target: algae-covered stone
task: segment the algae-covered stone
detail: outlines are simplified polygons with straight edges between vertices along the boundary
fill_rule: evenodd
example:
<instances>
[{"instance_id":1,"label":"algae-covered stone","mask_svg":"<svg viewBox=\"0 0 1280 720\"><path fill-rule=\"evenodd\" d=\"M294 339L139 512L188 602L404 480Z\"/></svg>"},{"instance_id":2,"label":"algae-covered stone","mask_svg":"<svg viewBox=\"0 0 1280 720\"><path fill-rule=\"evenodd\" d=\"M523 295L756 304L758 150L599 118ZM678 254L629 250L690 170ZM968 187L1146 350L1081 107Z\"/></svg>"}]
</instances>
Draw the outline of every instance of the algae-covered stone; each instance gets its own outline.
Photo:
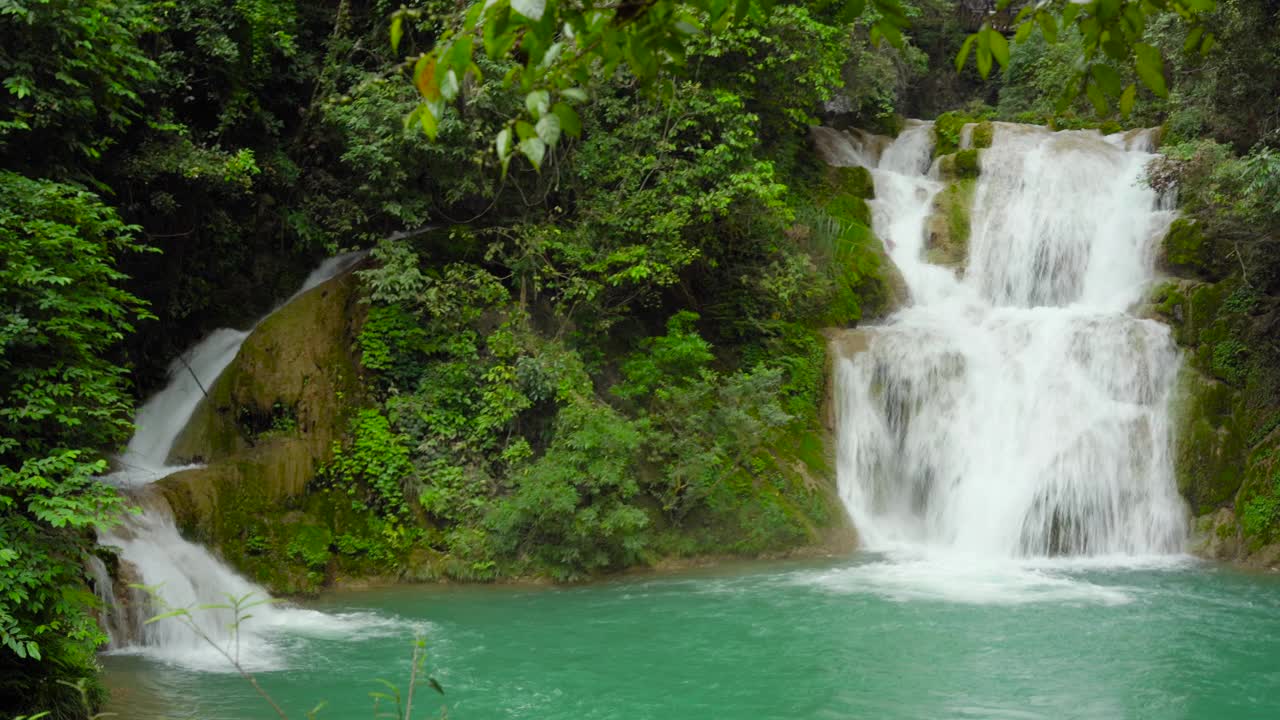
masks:
<instances>
[{"instance_id":1,"label":"algae-covered stone","mask_svg":"<svg viewBox=\"0 0 1280 720\"><path fill-rule=\"evenodd\" d=\"M1179 374L1173 407L1175 427L1175 471L1179 490L1197 515L1208 513L1234 497L1242 482L1247 443L1241 399L1237 391L1225 384L1207 377L1192 368L1184 367Z\"/></svg>"},{"instance_id":2,"label":"algae-covered stone","mask_svg":"<svg viewBox=\"0 0 1280 720\"><path fill-rule=\"evenodd\" d=\"M975 124L970 131L970 140L969 147L976 149L985 149L992 147L994 136L994 127L993 123L988 121Z\"/></svg>"},{"instance_id":3,"label":"algae-covered stone","mask_svg":"<svg viewBox=\"0 0 1280 720\"><path fill-rule=\"evenodd\" d=\"M832 166L827 169L827 183L836 194L844 193L857 198L870 199L875 197L874 181L870 172L867 168L859 166Z\"/></svg>"},{"instance_id":4,"label":"algae-covered stone","mask_svg":"<svg viewBox=\"0 0 1280 720\"><path fill-rule=\"evenodd\" d=\"M976 178L980 173L979 149L966 149L940 157L938 164L938 174L944 180L951 181Z\"/></svg>"},{"instance_id":5,"label":"algae-covered stone","mask_svg":"<svg viewBox=\"0 0 1280 720\"><path fill-rule=\"evenodd\" d=\"M931 212L926 225L926 258L931 263L953 267L962 268L967 260L971 226L971 210L977 182L971 178L950 183L935 196Z\"/></svg>"},{"instance_id":6,"label":"algae-covered stone","mask_svg":"<svg viewBox=\"0 0 1280 720\"><path fill-rule=\"evenodd\" d=\"M1179 218L1172 223L1161 244L1161 263L1163 268L1172 273L1212 279L1218 276L1216 243L1207 237L1197 222L1184 218Z\"/></svg>"},{"instance_id":7,"label":"algae-covered stone","mask_svg":"<svg viewBox=\"0 0 1280 720\"><path fill-rule=\"evenodd\" d=\"M351 350L364 307L358 303L356 277L349 273L322 284L295 299L259 324L245 341L237 356L213 385L174 444L171 460L212 462L237 455L257 445L263 433L303 438L324 449L342 434L349 406L359 401L358 365Z\"/></svg>"}]
</instances>

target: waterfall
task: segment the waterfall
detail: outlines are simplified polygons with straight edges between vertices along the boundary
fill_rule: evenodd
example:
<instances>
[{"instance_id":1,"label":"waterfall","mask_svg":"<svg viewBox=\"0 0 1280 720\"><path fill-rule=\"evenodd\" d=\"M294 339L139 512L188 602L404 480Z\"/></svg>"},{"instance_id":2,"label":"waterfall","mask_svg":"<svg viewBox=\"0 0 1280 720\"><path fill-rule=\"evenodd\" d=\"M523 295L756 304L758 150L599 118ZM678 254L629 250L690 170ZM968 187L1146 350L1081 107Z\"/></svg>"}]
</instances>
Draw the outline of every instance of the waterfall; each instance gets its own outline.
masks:
<instances>
[{"instance_id":1,"label":"waterfall","mask_svg":"<svg viewBox=\"0 0 1280 720\"><path fill-rule=\"evenodd\" d=\"M136 432L117 464L123 468L103 478L121 489L143 513L123 517L117 526L99 532L99 544L118 549L119 573L129 583L153 587L164 603L159 608L144 592L120 587L99 558L89 560L89 573L105 608L103 624L110 638L109 651L144 653L162 659L211 670L232 670L228 662L201 634L228 652L239 654L242 665L257 669L279 667L282 662L271 635L285 629L295 632L339 632L353 620L364 622L364 618L340 617L267 603L245 611L253 617L236 630L232 630L233 613L227 608L194 609L212 605L228 605L229 597L271 600L267 591L237 574L205 548L181 538L166 500L146 486L175 472L193 467L168 465L170 450L208 390L233 360L251 331L217 329L169 365L169 383L141 407L135 420ZM349 253L325 260L289 300L352 268L364 253ZM147 624L146 620L164 608L193 608L190 617L195 629L174 618Z\"/></svg>"},{"instance_id":2,"label":"waterfall","mask_svg":"<svg viewBox=\"0 0 1280 720\"><path fill-rule=\"evenodd\" d=\"M968 259L962 270L925 262L926 222L943 183L930 163L932 125L913 121L882 153L867 153L863 139L849 136L843 153L823 152L830 162L867 165L874 177L873 224L902 273L914 301L879 327L863 328L865 350L840 357L837 364L838 470L841 496L865 545L870 551L936 553L993 561L1033 561L1038 558L1129 558L1180 553L1186 532L1186 510L1173 481L1169 403L1179 359L1167 326L1129 313L1154 277L1153 249L1173 218L1169 205L1141 182L1151 140L1146 133L1106 136L1087 131L1053 132L1041 127L996 123L993 144L980 155L981 173L973 190ZM829 133L825 145L839 145Z\"/></svg>"}]
</instances>

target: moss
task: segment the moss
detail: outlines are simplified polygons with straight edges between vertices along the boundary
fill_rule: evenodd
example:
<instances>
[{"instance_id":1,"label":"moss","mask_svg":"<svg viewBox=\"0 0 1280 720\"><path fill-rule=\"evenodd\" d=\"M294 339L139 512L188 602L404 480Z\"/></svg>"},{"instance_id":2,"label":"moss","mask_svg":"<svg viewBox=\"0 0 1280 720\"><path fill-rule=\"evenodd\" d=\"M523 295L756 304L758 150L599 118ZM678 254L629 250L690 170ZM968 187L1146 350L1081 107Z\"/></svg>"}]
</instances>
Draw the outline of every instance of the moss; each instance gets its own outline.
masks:
<instances>
[{"instance_id":1,"label":"moss","mask_svg":"<svg viewBox=\"0 0 1280 720\"><path fill-rule=\"evenodd\" d=\"M871 199L875 197L875 190L873 177L867 168L858 166L832 166L827 171L827 184L834 194L846 194L856 198Z\"/></svg>"},{"instance_id":2,"label":"moss","mask_svg":"<svg viewBox=\"0 0 1280 720\"><path fill-rule=\"evenodd\" d=\"M991 121L983 122L977 124L972 131L971 138L971 147L975 149L984 149L992 147L994 136L994 126Z\"/></svg>"},{"instance_id":3,"label":"moss","mask_svg":"<svg viewBox=\"0 0 1280 720\"><path fill-rule=\"evenodd\" d=\"M175 459L199 459L208 463L250 452L264 433L308 438L326 446L343 433L349 408L360 404L359 368L351 352L356 326L361 321L365 307L357 302L357 278L349 273L308 291L260 323L241 347L235 359L212 386L175 443L172 454Z\"/></svg>"},{"instance_id":4,"label":"moss","mask_svg":"<svg viewBox=\"0 0 1280 720\"><path fill-rule=\"evenodd\" d=\"M976 179L965 179L950 183L935 196L932 213L927 223L926 258L933 264L959 266L966 262L971 231L972 204L976 191Z\"/></svg>"},{"instance_id":5,"label":"moss","mask_svg":"<svg viewBox=\"0 0 1280 720\"><path fill-rule=\"evenodd\" d=\"M938 170L942 179L950 181L977 178L980 173L980 167L979 150L969 149L943 156L939 159Z\"/></svg>"},{"instance_id":6,"label":"moss","mask_svg":"<svg viewBox=\"0 0 1280 720\"><path fill-rule=\"evenodd\" d=\"M1163 261L1166 269L1179 274L1188 274L1196 277L1213 278L1216 274L1214 265L1216 255L1215 244L1206 237L1198 223L1184 218L1179 218L1173 222L1162 242Z\"/></svg>"},{"instance_id":7,"label":"moss","mask_svg":"<svg viewBox=\"0 0 1280 720\"><path fill-rule=\"evenodd\" d=\"M1193 369L1184 367L1179 376L1173 411L1176 430L1175 471L1179 489L1197 515L1205 514L1222 504L1230 501L1240 487L1243 479L1242 469L1247 449L1239 393L1226 385L1208 378Z\"/></svg>"},{"instance_id":8,"label":"moss","mask_svg":"<svg viewBox=\"0 0 1280 720\"><path fill-rule=\"evenodd\" d=\"M960 149L960 143L964 127L969 124L976 123L986 124L995 112L989 108L978 112L972 112L954 111L941 114L935 119L933 127L935 144L933 156L937 157L954 153ZM975 143L974 147L980 147Z\"/></svg>"},{"instance_id":9,"label":"moss","mask_svg":"<svg viewBox=\"0 0 1280 720\"><path fill-rule=\"evenodd\" d=\"M1248 353L1247 349L1243 343L1236 339L1231 338L1217 343L1213 347L1212 366L1215 376L1227 383L1238 386L1242 384L1245 378L1246 364Z\"/></svg>"},{"instance_id":10,"label":"moss","mask_svg":"<svg viewBox=\"0 0 1280 720\"><path fill-rule=\"evenodd\" d=\"M855 222L865 227L870 227L872 218L870 208L863 198L848 194L840 194L832 197L828 200L825 210L843 226L851 222Z\"/></svg>"},{"instance_id":11,"label":"moss","mask_svg":"<svg viewBox=\"0 0 1280 720\"><path fill-rule=\"evenodd\" d=\"M1251 551L1280 539L1280 451L1276 444L1265 444L1254 449L1247 461L1244 480L1236 500L1237 511L1246 546Z\"/></svg>"}]
</instances>

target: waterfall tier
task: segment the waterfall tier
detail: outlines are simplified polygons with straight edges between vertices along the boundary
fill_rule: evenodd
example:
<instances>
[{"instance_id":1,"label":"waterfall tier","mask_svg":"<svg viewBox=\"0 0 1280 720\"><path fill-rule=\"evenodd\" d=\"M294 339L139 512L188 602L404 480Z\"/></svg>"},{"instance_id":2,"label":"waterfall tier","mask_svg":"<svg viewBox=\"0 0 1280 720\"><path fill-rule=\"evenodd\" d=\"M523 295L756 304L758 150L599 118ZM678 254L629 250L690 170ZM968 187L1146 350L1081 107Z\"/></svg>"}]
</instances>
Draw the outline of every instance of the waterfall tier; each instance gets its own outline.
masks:
<instances>
[{"instance_id":1,"label":"waterfall tier","mask_svg":"<svg viewBox=\"0 0 1280 720\"><path fill-rule=\"evenodd\" d=\"M959 271L925 262L926 222L946 184L929 162L933 128L914 122L887 148L858 136L824 136L827 159L870 167L875 180L874 225L908 284L914 302L880 327L864 328L866 349L839 359L837 377L840 492L866 546L876 551L907 547L989 558L1031 558L1051 556L1134 556L1177 553L1186 535L1186 511L1173 483L1169 402L1180 359L1165 325L1128 314L1152 280L1154 243L1167 228L1173 213L1141 179L1149 155L1147 134L1103 136L1093 132L1051 132L1043 128L996 123L992 146L980 154L981 173L972 192L967 261Z\"/></svg>"}]
</instances>

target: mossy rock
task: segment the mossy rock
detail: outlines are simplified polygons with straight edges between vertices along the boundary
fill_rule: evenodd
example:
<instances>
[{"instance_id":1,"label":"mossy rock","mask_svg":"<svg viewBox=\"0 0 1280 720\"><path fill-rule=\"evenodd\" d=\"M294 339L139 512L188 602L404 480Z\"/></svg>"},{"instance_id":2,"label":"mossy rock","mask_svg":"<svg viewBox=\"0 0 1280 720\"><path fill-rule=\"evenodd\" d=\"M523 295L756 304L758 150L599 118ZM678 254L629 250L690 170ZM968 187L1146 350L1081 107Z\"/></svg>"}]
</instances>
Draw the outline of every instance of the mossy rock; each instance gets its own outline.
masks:
<instances>
[{"instance_id":1,"label":"mossy rock","mask_svg":"<svg viewBox=\"0 0 1280 720\"><path fill-rule=\"evenodd\" d=\"M1197 515L1208 513L1232 499L1243 482L1243 469L1247 447L1247 435L1239 393L1225 384L1207 377L1195 370L1184 366L1179 375L1173 405L1176 443L1175 452L1175 471L1179 490Z\"/></svg>"},{"instance_id":2,"label":"mossy rock","mask_svg":"<svg viewBox=\"0 0 1280 720\"><path fill-rule=\"evenodd\" d=\"M846 225L851 222L855 222L865 227L870 228L872 221L871 209L863 198L850 194L842 193L832 196L828 201L824 209L836 220L842 225Z\"/></svg>"},{"instance_id":3,"label":"mossy rock","mask_svg":"<svg viewBox=\"0 0 1280 720\"><path fill-rule=\"evenodd\" d=\"M207 463L233 457L254 447L265 433L311 439L326 445L342 435L350 408L360 404L359 367L351 348L366 307L358 302L358 278L349 272L308 291L268 317L253 330L230 365L215 382L174 445L170 461L200 460Z\"/></svg>"},{"instance_id":4,"label":"mossy rock","mask_svg":"<svg viewBox=\"0 0 1280 720\"><path fill-rule=\"evenodd\" d=\"M994 136L994 127L993 123L989 121L974 124L970 137L970 147L974 149L985 149L992 147Z\"/></svg>"},{"instance_id":5,"label":"mossy rock","mask_svg":"<svg viewBox=\"0 0 1280 720\"><path fill-rule=\"evenodd\" d=\"M859 166L829 166L826 173L828 185L834 194L846 194L856 198L871 199L875 197L874 179L867 168Z\"/></svg>"},{"instance_id":6,"label":"mossy rock","mask_svg":"<svg viewBox=\"0 0 1280 720\"><path fill-rule=\"evenodd\" d=\"M1165 270L1175 274L1210 279L1218 278L1216 243L1207 237L1198 223L1186 218L1179 218L1173 222L1161 243L1161 265Z\"/></svg>"},{"instance_id":7,"label":"mossy rock","mask_svg":"<svg viewBox=\"0 0 1280 720\"><path fill-rule=\"evenodd\" d=\"M981 151L974 149L968 149L942 156L938 162L938 173L943 180L951 181L977 178L981 172L979 155Z\"/></svg>"},{"instance_id":8,"label":"mossy rock","mask_svg":"<svg viewBox=\"0 0 1280 720\"><path fill-rule=\"evenodd\" d=\"M976 179L965 179L952 182L935 196L930 216L926 224L926 259L933 264L962 268L967 261L971 228L972 205L976 189Z\"/></svg>"}]
</instances>

